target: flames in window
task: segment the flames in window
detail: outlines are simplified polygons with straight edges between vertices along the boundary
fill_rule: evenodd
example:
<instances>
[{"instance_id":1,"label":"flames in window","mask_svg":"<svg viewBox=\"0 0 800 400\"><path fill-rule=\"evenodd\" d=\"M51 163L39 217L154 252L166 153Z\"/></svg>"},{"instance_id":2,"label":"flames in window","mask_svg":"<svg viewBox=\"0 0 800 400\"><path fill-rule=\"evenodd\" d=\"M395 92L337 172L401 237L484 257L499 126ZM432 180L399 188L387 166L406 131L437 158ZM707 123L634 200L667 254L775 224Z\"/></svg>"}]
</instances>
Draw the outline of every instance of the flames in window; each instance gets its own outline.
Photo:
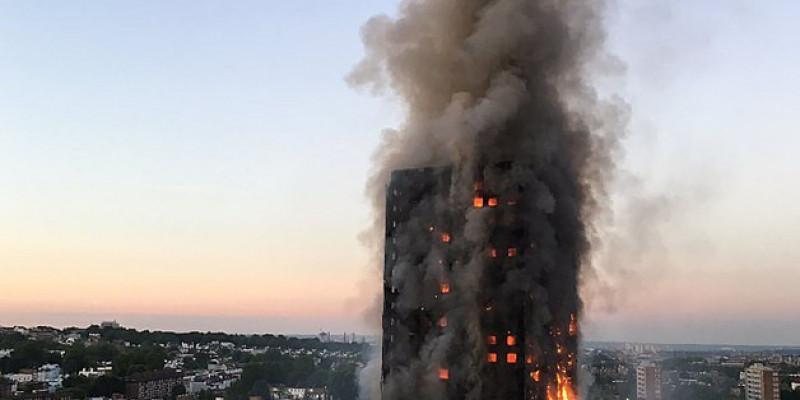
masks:
<instances>
[{"instance_id":1,"label":"flames in window","mask_svg":"<svg viewBox=\"0 0 800 400\"><path fill-rule=\"evenodd\" d=\"M449 380L449 370L445 368L439 368L438 375L440 380Z\"/></svg>"},{"instance_id":2,"label":"flames in window","mask_svg":"<svg viewBox=\"0 0 800 400\"><path fill-rule=\"evenodd\" d=\"M517 256L517 249L513 247L509 247L507 251L508 257L513 257Z\"/></svg>"},{"instance_id":3,"label":"flames in window","mask_svg":"<svg viewBox=\"0 0 800 400\"><path fill-rule=\"evenodd\" d=\"M506 342L508 346L515 346L517 342L516 339L516 337L512 335L508 335L506 339Z\"/></svg>"},{"instance_id":4,"label":"flames in window","mask_svg":"<svg viewBox=\"0 0 800 400\"><path fill-rule=\"evenodd\" d=\"M474 208L483 208L484 206L484 198L480 196L475 196L473 200L473 204Z\"/></svg>"},{"instance_id":5,"label":"flames in window","mask_svg":"<svg viewBox=\"0 0 800 400\"><path fill-rule=\"evenodd\" d=\"M445 282L444 282L440 284L440 291L443 295L444 294L450 293L451 288L449 283Z\"/></svg>"},{"instance_id":6,"label":"flames in window","mask_svg":"<svg viewBox=\"0 0 800 400\"><path fill-rule=\"evenodd\" d=\"M497 363L498 358L496 353L489 353L487 356L487 361L490 363Z\"/></svg>"},{"instance_id":7,"label":"flames in window","mask_svg":"<svg viewBox=\"0 0 800 400\"><path fill-rule=\"evenodd\" d=\"M447 327L448 323L447 317L445 315L438 320L438 326L442 328Z\"/></svg>"},{"instance_id":8,"label":"flames in window","mask_svg":"<svg viewBox=\"0 0 800 400\"><path fill-rule=\"evenodd\" d=\"M569 332L568 332L570 336L576 336L578 333L578 323L577 318L575 314L571 314L570 317Z\"/></svg>"},{"instance_id":9,"label":"flames in window","mask_svg":"<svg viewBox=\"0 0 800 400\"><path fill-rule=\"evenodd\" d=\"M517 361L517 354L515 353L508 353L506 359L507 363L512 364L516 363Z\"/></svg>"},{"instance_id":10,"label":"flames in window","mask_svg":"<svg viewBox=\"0 0 800 400\"><path fill-rule=\"evenodd\" d=\"M451 241L451 237L449 233L442 233L441 236L441 241L445 243L449 243Z\"/></svg>"},{"instance_id":11,"label":"flames in window","mask_svg":"<svg viewBox=\"0 0 800 400\"><path fill-rule=\"evenodd\" d=\"M488 344L491 345L496 345L497 343L497 336L491 335L492 336L488 336L487 341Z\"/></svg>"}]
</instances>

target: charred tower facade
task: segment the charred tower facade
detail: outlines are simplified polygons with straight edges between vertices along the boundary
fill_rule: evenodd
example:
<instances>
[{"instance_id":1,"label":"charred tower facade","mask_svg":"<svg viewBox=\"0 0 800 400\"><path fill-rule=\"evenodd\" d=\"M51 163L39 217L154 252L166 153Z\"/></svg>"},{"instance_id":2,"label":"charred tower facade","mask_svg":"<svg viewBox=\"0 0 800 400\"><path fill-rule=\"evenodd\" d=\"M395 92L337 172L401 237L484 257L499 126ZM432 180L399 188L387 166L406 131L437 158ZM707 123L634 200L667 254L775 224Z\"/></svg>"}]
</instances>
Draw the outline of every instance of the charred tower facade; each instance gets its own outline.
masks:
<instances>
[{"instance_id":1,"label":"charred tower facade","mask_svg":"<svg viewBox=\"0 0 800 400\"><path fill-rule=\"evenodd\" d=\"M549 176L535 166L509 162L495 162L481 167L459 166L398 170L392 173L386 192L386 221L384 286L382 391L384 400L407 399L563 400L575 398L579 300L577 290L577 274L584 240L575 198L578 188L567 186L558 176Z\"/></svg>"}]
</instances>

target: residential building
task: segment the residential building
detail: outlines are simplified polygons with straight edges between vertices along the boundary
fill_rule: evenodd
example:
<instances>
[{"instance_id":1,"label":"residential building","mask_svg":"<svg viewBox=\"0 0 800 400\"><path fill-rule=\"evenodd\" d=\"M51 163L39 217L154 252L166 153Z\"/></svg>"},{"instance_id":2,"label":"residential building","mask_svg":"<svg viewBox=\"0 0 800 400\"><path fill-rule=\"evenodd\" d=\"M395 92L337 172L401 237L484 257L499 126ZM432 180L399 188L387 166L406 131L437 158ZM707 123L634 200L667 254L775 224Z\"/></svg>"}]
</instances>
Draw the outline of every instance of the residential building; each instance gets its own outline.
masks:
<instances>
[{"instance_id":1,"label":"residential building","mask_svg":"<svg viewBox=\"0 0 800 400\"><path fill-rule=\"evenodd\" d=\"M549 223L546 216L522 196L548 184L541 181L531 182L527 167L499 163L476 172L470 180L470 174L453 167L436 167L393 171L386 192L386 227L385 236L382 383L384 398L491 399L516 400L528 399L571 398L576 375L577 327L577 260L573 251L575 236L565 234L556 245L552 238L561 232L558 226L537 227ZM559 254L550 271L540 270L539 242L552 247L547 250ZM544 299L560 307L547 312ZM553 207L557 214L560 206L557 202Z\"/></svg>"},{"instance_id":2,"label":"residential building","mask_svg":"<svg viewBox=\"0 0 800 400\"><path fill-rule=\"evenodd\" d=\"M778 372L771 368L767 367L760 363L756 363L745 370L745 374L746 380L745 384L746 390L746 400L780 400L780 388Z\"/></svg>"},{"instance_id":3,"label":"residential building","mask_svg":"<svg viewBox=\"0 0 800 400\"><path fill-rule=\"evenodd\" d=\"M164 399L169 398L174 388L180 385L184 385L183 380L183 374L174 370L162 370L135 374L129 377L126 381L126 399L148 400L155 399Z\"/></svg>"},{"instance_id":4,"label":"residential building","mask_svg":"<svg viewBox=\"0 0 800 400\"><path fill-rule=\"evenodd\" d=\"M661 372L659 366L650 361L642 361L637 366L637 399L642 400L661 400Z\"/></svg>"}]
</instances>

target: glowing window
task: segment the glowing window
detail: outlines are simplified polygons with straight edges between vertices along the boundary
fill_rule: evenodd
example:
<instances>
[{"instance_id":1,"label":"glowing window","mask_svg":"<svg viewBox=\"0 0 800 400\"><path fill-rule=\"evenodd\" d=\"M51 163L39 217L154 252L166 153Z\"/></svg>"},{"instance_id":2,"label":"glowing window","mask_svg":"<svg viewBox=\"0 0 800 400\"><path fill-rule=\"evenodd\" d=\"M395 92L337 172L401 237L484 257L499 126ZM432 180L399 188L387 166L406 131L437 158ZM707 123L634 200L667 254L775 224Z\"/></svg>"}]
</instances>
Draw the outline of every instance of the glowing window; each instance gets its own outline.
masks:
<instances>
[{"instance_id":1,"label":"glowing window","mask_svg":"<svg viewBox=\"0 0 800 400\"><path fill-rule=\"evenodd\" d=\"M511 335L508 335L507 338L506 342L508 346L515 346L516 344L516 340L515 336Z\"/></svg>"},{"instance_id":2,"label":"glowing window","mask_svg":"<svg viewBox=\"0 0 800 400\"><path fill-rule=\"evenodd\" d=\"M577 319L575 314L571 314L570 318L569 333L570 336L576 336L578 332L578 324Z\"/></svg>"},{"instance_id":3,"label":"glowing window","mask_svg":"<svg viewBox=\"0 0 800 400\"><path fill-rule=\"evenodd\" d=\"M441 238L442 242L447 243L448 243L451 241L451 237L449 233L443 233L441 236Z\"/></svg>"},{"instance_id":4,"label":"glowing window","mask_svg":"<svg viewBox=\"0 0 800 400\"><path fill-rule=\"evenodd\" d=\"M532 364L533 362L533 357L531 355L527 355L529 356L526 356L526 364Z\"/></svg>"},{"instance_id":5,"label":"glowing window","mask_svg":"<svg viewBox=\"0 0 800 400\"><path fill-rule=\"evenodd\" d=\"M490 363L496 363L498 359L497 354L495 353L489 353L487 356L487 361Z\"/></svg>"},{"instance_id":6,"label":"glowing window","mask_svg":"<svg viewBox=\"0 0 800 400\"><path fill-rule=\"evenodd\" d=\"M491 207L497 207L499 203L499 201L497 197L490 197L488 200L488 206Z\"/></svg>"},{"instance_id":7,"label":"glowing window","mask_svg":"<svg viewBox=\"0 0 800 400\"><path fill-rule=\"evenodd\" d=\"M508 248L507 253L509 258L510 257L515 257L517 254L517 249L512 247L513 248Z\"/></svg>"},{"instance_id":8,"label":"glowing window","mask_svg":"<svg viewBox=\"0 0 800 400\"><path fill-rule=\"evenodd\" d=\"M531 372L531 376L534 381L539 382L541 377L541 372L540 370L536 370L536 371Z\"/></svg>"},{"instance_id":9,"label":"glowing window","mask_svg":"<svg viewBox=\"0 0 800 400\"><path fill-rule=\"evenodd\" d=\"M445 368L440 368L438 374L439 378L442 380L448 380L449 378L449 370Z\"/></svg>"},{"instance_id":10,"label":"glowing window","mask_svg":"<svg viewBox=\"0 0 800 400\"><path fill-rule=\"evenodd\" d=\"M446 294L450 292L450 284L445 282L440 284L440 290L442 294Z\"/></svg>"},{"instance_id":11,"label":"glowing window","mask_svg":"<svg viewBox=\"0 0 800 400\"><path fill-rule=\"evenodd\" d=\"M490 250L490 254L491 258L497 258L498 256L498 252L496 248L491 248Z\"/></svg>"},{"instance_id":12,"label":"glowing window","mask_svg":"<svg viewBox=\"0 0 800 400\"><path fill-rule=\"evenodd\" d=\"M445 318L444 316L440 318L438 322L439 327L445 328L448 324L448 321L446 316Z\"/></svg>"},{"instance_id":13,"label":"glowing window","mask_svg":"<svg viewBox=\"0 0 800 400\"><path fill-rule=\"evenodd\" d=\"M475 208L483 208L484 206L484 198L479 196L475 196L477 197L474 197L473 204Z\"/></svg>"},{"instance_id":14,"label":"glowing window","mask_svg":"<svg viewBox=\"0 0 800 400\"><path fill-rule=\"evenodd\" d=\"M488 335L487 341L489 345L496 345L497 343L497 337L493 335L489 336Z\"/></svg>"},{"instance_id":15,"label":"glowing window","mask_svg":"<svg viewBox=\"0 0 800 400\"><path fill-rule=\"evenodd\" d=\"M506 359L507 363L512 364L517 362L517 354L515 353L508 353Z\"/></svg>"}]
</instances>

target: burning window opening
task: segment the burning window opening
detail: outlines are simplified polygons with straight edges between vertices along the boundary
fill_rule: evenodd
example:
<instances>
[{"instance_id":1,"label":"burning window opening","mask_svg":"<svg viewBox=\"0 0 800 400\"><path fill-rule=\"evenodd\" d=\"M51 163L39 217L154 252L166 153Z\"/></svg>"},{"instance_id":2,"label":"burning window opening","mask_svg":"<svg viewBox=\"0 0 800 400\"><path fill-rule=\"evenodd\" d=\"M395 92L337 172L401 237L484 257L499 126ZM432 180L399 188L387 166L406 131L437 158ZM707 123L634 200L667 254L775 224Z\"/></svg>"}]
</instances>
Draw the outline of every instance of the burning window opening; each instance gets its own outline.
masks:
<instances>
[{"instance_id":1,"label":"burning window opening","mask_svg":"<svg viewBox=\"0 0 800 400\"><path fill-rule=\"evenodd\" d=\"M449 370L445 368L440 368L438 374L440 380L449 380Z\"/></svg>"},{"instance_id":2,"label":"burning window opening","mask_svg":"<svg viewBox=\"0 0 800 400\"><path fill-rule=\"evenodd\" d=\"M533 357L531 355L527 355L526 358L526 364L530 364L529 365L533 363Z\"/></svg>"},{"instance_id":3,"label":"burning window opening","mask_svg":"<svg viewBox=\"0 0 800 400\"><path fill-rule=\"evenodd\" d=\"M538 369L530 373L532 378L535 382L539 382L541 378L541 371Z\"/></svg>"},{"instance_id":4,"label":"burning window opening","mask_svg":"<svg viewBox=\"0 0 800 400\"><path fill-rule=\"evenodd\" d=\"M477 197L474 197L473 204L474 208L478 208L479 209L484 207L484 198L479 196L475 196Z\"/></svg>"},{"instance_id":5,"label":"burning window opening","mask_svg":"<svg viewBox=\"0 0 800 400\"><path fill-rule=\"evenodd\" d=\"M507 254L509 258L517 256L517 249L513 247L510 247L509 249L508 247Z\"/></svg>"},{"instance_id":6,"label":"burning window opening","mask_svg":"<svg viewBox=\"0 0 800 400\"><path fill-rule=\"evenodd\" d=\"M497 363L498 358L497 353L489 353L487 356L487 361L490 363Z\"/></svg>"},{"instance_id":7,"label":"burning window opening","mask_svg":"<svg viewBox=\"0 0 800 400\"><path fill-rule=\"evenodd\" d=\"M491 258L497 258L498 256L498 252L496 248L491 248L490 250L490 254Z\"/></svg>"},{"instance_id":8,"label":"burning window opening","mask_svg":"<svg viewBox=\"0 0 800 400\"><path fill-rule=\"evenodd\" d=\"M440 284L440 291L443 295L444 294L450 293L451 287L450 289L450 284L446 282L444 282Z\"/></svg>"},{"instance_id":9,"label":"burning window opening","mask_svg":"<svg viewBox=\"0 0 800 400\"><path fill-rule=\"evenodd\" d=\"M438 326L442 328L447 327L448 323L447 317L445 316L444 316L440 318L438 322Z\"/></svg>"},{"instance_id":10,"label":"burning window opening","mask_svg":"<svg viewBox=\"0 0 800 400\"><path fill-rule=\"evenodd\" d=\"M515 353L508 353L506 359L507 363L512 364L516 363L517 361L517 354Z\"/></svg>"},{"instance_id":11,"label":"burning window opening","mask_svg":"<svg viewBox=\"0 0 800 400\"><path fill-rule=\"evenodd\" d=\"M441 236L441 241L445 243L449 243L451 241L451 237L449 233L443 233Z\"/></svg>"},{"instance_id":12,"label":"burning window opening","mask_svg":"<svg viewBox=\"0 0 800 400\"><path fill-rule=\"evenodd\" d=\"M575 314L571 314L570 316L569 333L570 336L576 336L578 333L578 322Z\"/></svg>"},{"instance_id":13,"label":"burning window opening","mask_svg":"<svg viewBox=\"0 0 800 400\"><path fill-rule=\"evenodd\" d=\"M488 200L488 206L491 207L497 207L499 204L499 199L496 197L490 197Z\"/></svg>"},{"instance_id":14,"label":"burning window opening","mask_svg":"<svg viewBox=\"0 0 800 400\"><path fill-rule=\"evenodd\" d=\"M487 341L489 345L496 345L497 343L497 336L491 335L492 336L488 336Z\"/></svg>"},{"instance_id":15,"label":"burning window opening","mask_svg":"<svg viewBox=\"0 0 800 400\"><path fill-rule=\"evenodd\" d=\"M508 346L515 346L517 342L516 341L516 337L512 335L508 335L506 339L506 342Z\"/></svg>"}]
</instances>

